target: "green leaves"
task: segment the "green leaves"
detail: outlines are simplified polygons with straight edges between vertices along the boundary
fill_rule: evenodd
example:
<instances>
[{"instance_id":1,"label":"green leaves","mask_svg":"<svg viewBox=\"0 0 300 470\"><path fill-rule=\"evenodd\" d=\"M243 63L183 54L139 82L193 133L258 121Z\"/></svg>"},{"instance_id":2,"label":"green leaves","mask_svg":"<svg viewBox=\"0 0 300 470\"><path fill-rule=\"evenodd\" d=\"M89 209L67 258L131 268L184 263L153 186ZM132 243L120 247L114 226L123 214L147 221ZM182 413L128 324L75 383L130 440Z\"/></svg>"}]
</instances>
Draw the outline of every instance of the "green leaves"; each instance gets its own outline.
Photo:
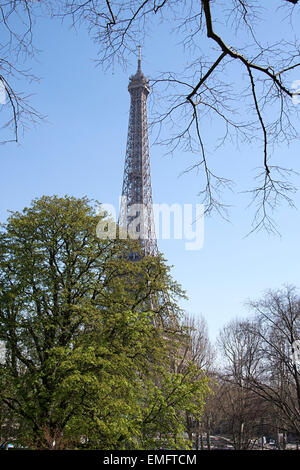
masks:
<instances>
[{"instance_id":1,"label":"green leaves","mask_svg":"<svg viewBox=\"0 0 300 470\"><path fill-rule=\"evenodd\" d=\"M172 371L170 358L178 354L181 334L178 329L180 313L175 301L177 296L183 295L178 285L171 280L168 269L160 257L144 258L137 262L127 261L135 243L128 240L99 240L96 235L96 227L99 220L94 203L85 198L43 196L22 212L12 213L0 236L0 340L5 341L7 350L6 361L0 371L1 405L10 410L19 427L14 427L23 445L40 448L71 448L83 447L108 449L117 448L155 448L167 443L175 448L187 445L182 438L184 429L184 409L195 412L201 410L205 394L208 390L207 381L187 367L183 376ZM168 325L168 334L162 327L162 318Z\"/></svg>"}]
</instances>

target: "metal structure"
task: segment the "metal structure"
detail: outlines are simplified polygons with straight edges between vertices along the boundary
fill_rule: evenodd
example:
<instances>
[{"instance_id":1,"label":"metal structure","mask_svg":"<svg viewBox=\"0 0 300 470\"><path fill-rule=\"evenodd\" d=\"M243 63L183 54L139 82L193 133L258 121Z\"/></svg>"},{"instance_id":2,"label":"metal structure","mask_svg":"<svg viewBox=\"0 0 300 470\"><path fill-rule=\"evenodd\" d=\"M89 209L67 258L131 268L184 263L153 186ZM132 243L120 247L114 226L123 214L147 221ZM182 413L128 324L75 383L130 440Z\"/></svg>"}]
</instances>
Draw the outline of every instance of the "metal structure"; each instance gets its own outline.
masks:
<instances>
[{"instance_id":1,"label":"metal structure","mask_svg":"<svg viewBox=\"0 0 300 470\"><path fill-rule=\"evenodd\" d=\"M138 68L136 74L130 77L128 88L131 98L127 143L122 192L122 197L120 206L119 223L120 230L130 238L139 240L142 246L142 252L144 256L157 255L157 244L155 232L153 211L151 178L147 112L147 98L150 91L148 79L144 75L141 70L141 51L139 47ZM141 256L132 252L131 258L136 259Z\"/></svg>"}]
</instances>

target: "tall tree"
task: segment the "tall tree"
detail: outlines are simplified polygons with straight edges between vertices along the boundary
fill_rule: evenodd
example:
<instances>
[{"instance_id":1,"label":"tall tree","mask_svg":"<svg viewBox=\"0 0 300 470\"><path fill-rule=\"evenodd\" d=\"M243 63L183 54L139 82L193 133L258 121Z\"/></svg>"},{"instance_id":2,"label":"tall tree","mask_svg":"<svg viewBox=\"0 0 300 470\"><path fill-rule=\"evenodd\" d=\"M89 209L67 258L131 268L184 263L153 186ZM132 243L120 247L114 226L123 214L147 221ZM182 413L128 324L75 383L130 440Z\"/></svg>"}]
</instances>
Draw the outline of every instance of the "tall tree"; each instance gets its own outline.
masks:
<instances>
[{"instance_id":1,"label":"tall tree","mask_svg":"<svg viewBox=\"0 0 300 470\"><path fill-rule=\"evenodd\" d=\"M0 367L0 398L3 405L11 411L14 420L18 420L20 432L15 434L21 444L41 448L72 448L80 446L103 448L152 448L163 440L176 447L183 444L184 420L180 418L181 409L201 409L207 389L207 380L196 376L191 366L181 374L173 373L168 365L170 352L176 354L181 333L168 322L169 311L177 318L181 313L173 300L182 293L177 284L171 280L166 266L159 257L144 258L135 263L128 261L130 249L138 249L132 241L97 238L96 228L99 221L95 208L88 199L45 197L37 200L22 212L13 213L0 233L0 339L6 344L6 360ZM163 326L168 325L167 339Z\"/></svg>"}]
</instances>

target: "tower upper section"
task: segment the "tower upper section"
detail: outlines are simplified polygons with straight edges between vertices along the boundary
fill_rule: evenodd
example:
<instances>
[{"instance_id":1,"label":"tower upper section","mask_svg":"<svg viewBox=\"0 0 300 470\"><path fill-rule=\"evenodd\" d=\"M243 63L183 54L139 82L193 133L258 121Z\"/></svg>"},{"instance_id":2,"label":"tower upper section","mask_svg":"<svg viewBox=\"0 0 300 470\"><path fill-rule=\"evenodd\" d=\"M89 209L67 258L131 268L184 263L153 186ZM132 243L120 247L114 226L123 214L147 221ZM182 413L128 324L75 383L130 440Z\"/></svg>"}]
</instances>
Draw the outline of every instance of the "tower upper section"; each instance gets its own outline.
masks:
<instances>
[{"instance_id":1,"label":"tower upper section","mask_svg":"<svg viewBox=\"0 0 300 470\"><path fill-rule=\"evenodd\" d=\"M141 67L141 49L139 46L139 53L138 66L136 74L130 76L129 81L128 90L131 94L131 90L140 89L148 95L150 91L148 78L146 78L142 72Z\"/></svg>"},{"instance_id":2,"label":"tower upper section","mask_svg":"<svg viewBox=\"0 0 300 470\"><path fill-rule=\"evenodd\" d=\"M131 97L127 144L124 171L122 194L122 200L120 210L119 223L123 230L126 229L130 238L140 239L143 249L145 255L154 254L157 248L154 225L151 179L147 114L147 97L150 91L149 82L142 72L141 67L141 56L139 50L139 56L137 72L130 77L128 88Z\"/></svg>"}]
</instances>

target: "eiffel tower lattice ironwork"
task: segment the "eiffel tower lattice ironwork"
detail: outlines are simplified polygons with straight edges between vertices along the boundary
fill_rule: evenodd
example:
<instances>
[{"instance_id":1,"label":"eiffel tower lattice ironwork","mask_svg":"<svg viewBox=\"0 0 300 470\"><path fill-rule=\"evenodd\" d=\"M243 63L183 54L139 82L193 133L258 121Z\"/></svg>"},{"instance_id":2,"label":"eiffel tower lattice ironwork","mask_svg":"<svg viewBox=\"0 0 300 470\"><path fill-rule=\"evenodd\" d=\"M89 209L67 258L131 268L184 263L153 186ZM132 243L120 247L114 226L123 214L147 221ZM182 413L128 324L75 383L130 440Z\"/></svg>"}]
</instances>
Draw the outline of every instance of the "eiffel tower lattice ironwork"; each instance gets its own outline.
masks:
<instances>
[{"instance_id":1,"label":"eiffel tower lattice ironwork","mask_svg":"<svg viewBox=\"0 0 300 470\"><path fill-rule=\"evenodd\" d=\"M153 209L149 145L148 132L147 107L147 98L150 91L148 79L144 75L141 70L141 51L139 47L138 68L136 74L130 77L128 88L131 98L127 143L124 172L121 203L120 207L119 222L120 230L126 230L130 238L138 239L142 247L142 255L147 256L157 254L157 242L155 232ZM134 259L141 256L132 252L131 258Z\"/></svg>"}]
</instances>

